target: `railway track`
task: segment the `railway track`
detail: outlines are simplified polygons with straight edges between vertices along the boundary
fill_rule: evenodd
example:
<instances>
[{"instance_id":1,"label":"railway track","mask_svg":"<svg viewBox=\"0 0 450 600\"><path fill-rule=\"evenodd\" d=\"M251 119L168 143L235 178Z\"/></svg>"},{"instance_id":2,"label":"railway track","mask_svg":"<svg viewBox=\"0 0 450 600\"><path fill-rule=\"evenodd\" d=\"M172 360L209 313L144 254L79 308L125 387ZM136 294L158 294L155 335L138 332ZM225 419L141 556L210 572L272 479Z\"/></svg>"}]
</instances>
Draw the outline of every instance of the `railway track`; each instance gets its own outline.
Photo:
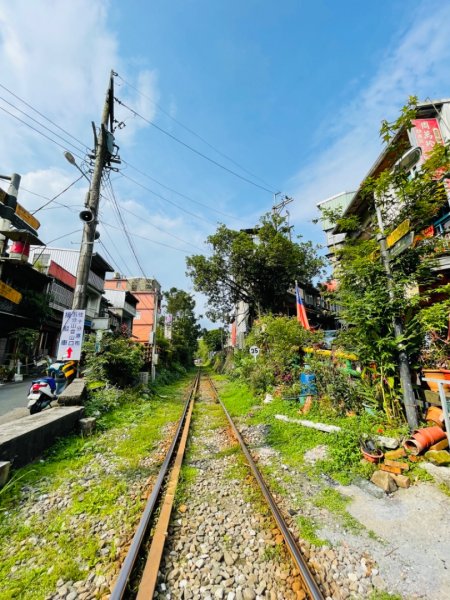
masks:
<instances>
[{"instance_id":1,"label":"railway track","mask_svg":"<svg viewBox=\"0 0 450 600\"><path fill-rule=\"evenodd\" d=\"M221 400L214 384L210 377L199 370L188 391L182 415L170 447L163 463L120 571L109 600L119 600L123 598L150 599L156 596L157 584L167 540L173 505L191 425L191 419L195 403L202 382L204 390L206 385L213 402L221 406L233 436L238 442L254 478L268 506L294 565L294 570L300 582L295 589L302 589L296 597L306 597L312 600L323 600L323 596L294 539L284 518L237 428ZM167 594L167 598L189 598L194 596L182 591L180 596ZM197 597L213 597L205 593ZM201 558L199 564L205 561Z\"/></svg>"}]
</instances>

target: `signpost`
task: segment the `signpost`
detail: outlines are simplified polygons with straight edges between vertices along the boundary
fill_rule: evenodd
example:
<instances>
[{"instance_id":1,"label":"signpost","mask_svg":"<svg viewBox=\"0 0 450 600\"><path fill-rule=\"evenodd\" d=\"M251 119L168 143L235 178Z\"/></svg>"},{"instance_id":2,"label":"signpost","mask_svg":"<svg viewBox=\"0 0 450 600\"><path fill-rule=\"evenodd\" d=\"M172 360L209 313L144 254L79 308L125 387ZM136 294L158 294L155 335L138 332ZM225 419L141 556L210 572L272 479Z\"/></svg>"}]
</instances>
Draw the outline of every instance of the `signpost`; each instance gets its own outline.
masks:
<instances>
[{"instance_id":1,"label":"signpost","mask_svg":"<svg viewBox=\"0 0 450 600\"><path fill-rule=\"evenodd\" d=\"M79 360L81 355L81 351L83 339L85 316L85 310L65 310L63 318L57 356L57 360Z\"/></svg>"},{"instance_id":2,"label":"signpost","mask_svg":"<svg viewBox=\"0 0 450 600\"><path fill-rule=\"evenodd\" d=\"M22 299L22 294L8 285L2 281L0 281L0 296L5 298L16 304L20 303Z\"/></svg>"},{"instance_id":3,"label":"signpost","mask_svg":"<svg viewBox=\"0 0 450 600\"><path fill-rule=\"evenodd\" d=\"M386 238L386 244L387 248L391 247L395 244L409 232L410 226L410 220L406 219L389 235Z\"/></svg>"},{"instance_id":4,"label":"signpost","mask_svg":"<svg viewBox=\"0 0 450 600\"><path fill-rule=\"evenodd\" d=\"M389 250L389 254L391 258L392 258L400 254L413 245L414 239L414 232L410 231L407 235L404 236L396 242L394 246Z\"/></svg>"},{"instance_id":5,"label":"signpost","mask_svg":"<svg viewBox=\"0 0 450 600\"><path fill-rule=\"evenodd\" d=\"M260 351L259 347L255 346L251 346L249 349L250 355L254 357L255 363L257 358L260 353Z\"/></svg>"}]
</instances>

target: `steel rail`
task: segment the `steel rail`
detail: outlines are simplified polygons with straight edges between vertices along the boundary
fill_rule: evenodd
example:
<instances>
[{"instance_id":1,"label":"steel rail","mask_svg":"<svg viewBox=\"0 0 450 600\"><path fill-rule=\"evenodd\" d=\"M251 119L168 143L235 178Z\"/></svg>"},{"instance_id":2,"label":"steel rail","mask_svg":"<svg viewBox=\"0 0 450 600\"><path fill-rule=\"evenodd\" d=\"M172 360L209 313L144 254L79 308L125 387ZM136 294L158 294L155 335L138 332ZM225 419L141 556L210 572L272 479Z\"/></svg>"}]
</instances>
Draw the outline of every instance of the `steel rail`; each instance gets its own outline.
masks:
<instances>
[{"instance_id":1,"label":"steel rail","mask_svg":"<svg viewBox=\"0 0 450 600\"><path fill-rule=\"evenodd\" d=\"M280 530L295 564L299 570L301 578L305 586L308 593L312 600L324 600L324 597L295 541L275 501L253 459L238 429L220 398L217 390L213 382L207 373L206 376L214 393L216 399L222 407L235 436L239 443L245 455L249 465L269 506L273 516Z\"/></svg>"},{"instance_id":2,"label":"steel rail","mask_svg":"<svg viewBox=\"0 0 450 600\"><path fill-rule=\"evenodd\" d=\"M180 438L183 427L188 411L199 385L200 377L200 371L198 371L185 403L184 409L171 445L167 453L159 472L151 494L148 499L138 526L132 540L131 544L121 568L110 597L110 600L120 600L123 598L128 586L132 572L142 546L152 516L171 462L175 449Z\"/></svg>"}]
</instances>

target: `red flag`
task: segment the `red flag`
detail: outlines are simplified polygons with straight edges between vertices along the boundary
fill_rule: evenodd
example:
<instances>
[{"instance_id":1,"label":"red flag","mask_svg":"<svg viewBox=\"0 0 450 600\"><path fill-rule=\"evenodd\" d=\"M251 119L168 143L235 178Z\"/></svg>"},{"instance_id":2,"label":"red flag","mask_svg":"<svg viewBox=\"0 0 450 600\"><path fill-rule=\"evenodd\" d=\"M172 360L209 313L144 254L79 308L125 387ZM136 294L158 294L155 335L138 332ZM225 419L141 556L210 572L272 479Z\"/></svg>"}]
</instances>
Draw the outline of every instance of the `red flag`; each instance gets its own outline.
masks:
<instances>
[{"instance_id":1,"label":"red flag","mask_svg":"<svg viewBox=\"0 0 450 600\"><path fill-rule=\"evenodd\" d=\"M302 325L306 330L310 330L311 328L309 324L304 303L303 303L297 283L296 284L296 301L297 315L297 319Z\"/></svg>"}]
</instances>

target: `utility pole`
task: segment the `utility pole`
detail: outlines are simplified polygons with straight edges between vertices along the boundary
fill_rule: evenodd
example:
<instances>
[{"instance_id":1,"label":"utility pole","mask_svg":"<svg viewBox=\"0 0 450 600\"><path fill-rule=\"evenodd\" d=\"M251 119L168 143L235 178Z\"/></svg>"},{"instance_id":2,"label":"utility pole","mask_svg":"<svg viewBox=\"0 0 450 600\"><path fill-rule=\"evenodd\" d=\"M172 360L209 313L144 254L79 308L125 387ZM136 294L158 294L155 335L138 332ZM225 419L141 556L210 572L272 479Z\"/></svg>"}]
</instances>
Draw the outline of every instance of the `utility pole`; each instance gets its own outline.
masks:
<instances>
[{"instance_id":1,"label":"utility pole","mask_svg":"<svg viewBox=\"0 0 450 600\"><path fill-rule=\"evenodd\" d=\"M76 283L72 309L85 309L87 302L87 288L94 244L96 237L96 229L98 222L98 214L102 174L106 165L110 163L113 154L114 140L113 135L114 113L114 72L111 70L108 88L103 109L102 118L98 139L95 133L94 123L95 150L94 154L95 158L94 168L85 205L86 210L80 212L80 217L84 222L83 233L77 270ZM112 161L118 162L117 158Z\"/></svg>"},{"instance_id":2,"label":"utility pole","mask_svg":"<svg viewBox=\"0 0 450 600\"><path fill-rule=\"evenodd\" d=\"M408 424L411 429L418 428L418 421L416 407L416 401L412 385L411 376L408 357L401 340L398 344L399 370L401 384L403 395L403 401ZM375 198L375 205L378 224L380 232L377 237L377 241L379 242L381 255L384 267L387 277L388 290L391 303L395 298L389 252L387 248L384 226L381 209ZM403 334L403 327L401 321L398 316L394 316L393 319L394 332L397 339L401 338Z\"/></svg>"}]
</instances>

